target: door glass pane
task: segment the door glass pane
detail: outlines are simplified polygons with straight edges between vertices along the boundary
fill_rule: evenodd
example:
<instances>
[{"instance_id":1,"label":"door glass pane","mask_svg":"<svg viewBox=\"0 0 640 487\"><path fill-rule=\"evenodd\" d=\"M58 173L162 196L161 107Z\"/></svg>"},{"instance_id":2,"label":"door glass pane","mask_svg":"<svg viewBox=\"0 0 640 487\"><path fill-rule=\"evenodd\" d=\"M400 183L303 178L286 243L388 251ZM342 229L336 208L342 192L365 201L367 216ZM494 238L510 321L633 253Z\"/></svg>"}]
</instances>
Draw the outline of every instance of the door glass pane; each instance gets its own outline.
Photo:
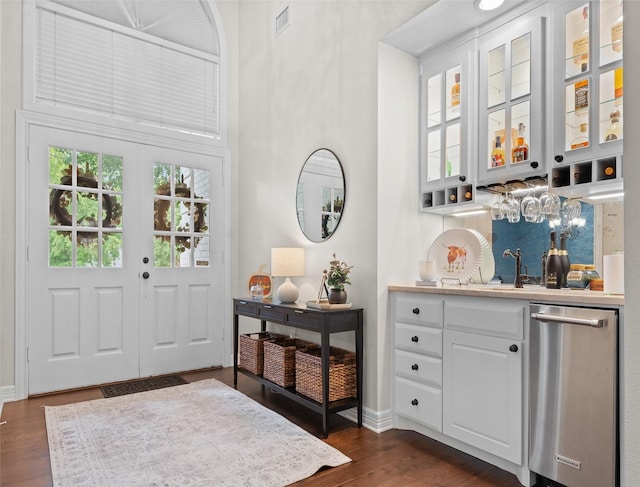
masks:
<instances>
[{"instance_id":1,"label":"door glass pane","mask_svg":"<svg viewBox=\"0 0 640 487\"><path fill-rule=\"evenodd\" d=\"M507 143L505 129L505 110L503 109L489 113L488 118L488 142L487 147L490 149L487 155L488 165L489 168L503 167L506 163L505 153L509 148Z\"/></svg>"},{"instance_id":2,"label":"door glass pane","mask_svg":"<svg viewBox=\"0 0 640 487\"><path fill-rule=\"evenodd\" d=\"M73 267L72 248L72 233L67 231L49 230L49 267Z\"/></svg>"},{"instance_id":3,"label":"door glass pane","mask_svg":"<svg viewBox=\"0 0 640 487\"><path fill-rule=\"evenodd\" d=\"M102 259L103 267L110 268L122 268L122 233L118 232L118 233L103 233L102 250Z\"/></svg>"},{"instance_id":4,"label":"door glass pane","mask_svg":"<svg viewBox=\"0 0 640 487\"><path fill-rule=\"evenodd\" d=\"M202 239L209 236L209 222L208 217L210 189L209 184L210 172L202 169L195 169L185 165L173 165L161 163L154 163L154 186L156 195L154 199L154 266L159 267L193 267L196 258L199 266L209 265L208 247L200 249L200 254L196 257L193 250Z\"/></svg>"},{"instance_id":5,"label":"door glass pane","mask_svg":"<svg viewBox=\"0 0 640 487\"><path fill-rule=\"evenodd\" d=\"M461 155L460 132L460 123L456 123L446 127L446 160L445 165L446 177L456 176L460 175Z\"/></svg>"},{"instance_id":6,"label":"door glass pane","mask_svg":"<svg viewBox=\"0 0 640 487\"><path fill-rule=\"evenodd\" d=\"M197 242L194 252L194 261L196 267L209 267L209 237L196 238Z\"/></svg>"},{"instance_id":7,"label":"door glass pane","mask_svg":"<svg viewBox=\"0 0 640 487\"><path fill-rule=\"evenodd\" d=\"M531 35L528 33L512 41L511 89L511 100L530 94L531 62Z\"/></svg>"},{"instance_id":8,"label":"door glass pane","mask_svg":"<svg viewBox=\"0 0 640 487\"><path fill-rule=\"evenodd\" d=\"M529 160L529 147L528 143L529 139L530 115L530 100L512 106L511 117L511 130L512 134L516 134L516 141L512 144L511 153L511 163L519 163Z\"/></svg>"},{"instance_id":9,"label":"door glass pane","mask_svg":"<svg viewBox=\"0 0 640 487\"><path fill-rule=\"evenodd\" d=\"M589 16L589 5L585 4L569 12L565 16L565 78L571 77L589 70L589 47L590 43Z\"/></svg>"},{"instance_id":10,"label":"door glass pane","mask_svg":"<svg viewBox=\"0 0 640 487\"><path fill-rule=\"evenodd\" d=\"M505 46L503 45L488 52L488 81L487 85L488 93L488 108L505 102L505 91L506 87L505 72L506 67L505 56Z\"/></svg>"},{"instance_id":11,"label":"door glass pane","mask_svg":"<svg viewBox=\"0 0 640 487\"><path fill-rule=\"evenodd\" d=\"M567 85L565 89L565 151L580 149L590 145L589 132L589 105L590 101L589 84L589 79L584 79L574 83Z\"/></svg>"},{"instance_id":12,"label":"door glass pane","mask_svg":"<svg viewBox=\"0 0 640 487\"><path fill-rule=\"evenodd\" d=\"M113 267L113 259L105 260L110 254L103 247L108 238L103 235L103 228L122 228L122 214L123 210L122 189L123 184L122 175L123 160L121 156L105 155L99 153L52 146L49 150L49 262L52 267ZM56 227L66 227L69 231L64 232L56 231ZM122 245L120 241L118 254L121 254Z\"/></svg>"},{"instance_id":13,"label":"door glass pane","mask_svg":"<svg viewBox=\"0 0 640 487\"><path fill-rule=\"evenodd\" d=\"M427 181L439 180L441 176L441 151L440 130L435 130L427 134L427 147L428 151L427 156Z\"/></svg>"},{"instance_id":14,"label":"door glass pane","mask_svg":"<svg viewBox=\"0 0 640 487\"><path fill-rule=\"evenodd\" d=\"M432 127L441 123L442 117L441 111L442 75L438 74L428 79L427 86L427 127Z\"/></svg>"},{"instance_id":15,"label":"door glass pane","mask_svg":"<svg viewBox=\"0 0 640 487\"><path fill-rule=\"evenodd\" d=\"M446 91L448 95L446 113L446 120L448 121L460 116L461 98L461 66L458 65L446 71Z\"/></svg>"},{"instance_id":16,"label":"door glass pane","mask_svg":"<svg viewBox=\"0 0 640 487\"><path fill-rule=\"evenodd\" d=\"M606 65L612 62L621 60L623 53L623 4L622 0L600 0L600 25L599 34L600 44L599 48L600 56L600 66Z\"/></svg>"}]
</instances>

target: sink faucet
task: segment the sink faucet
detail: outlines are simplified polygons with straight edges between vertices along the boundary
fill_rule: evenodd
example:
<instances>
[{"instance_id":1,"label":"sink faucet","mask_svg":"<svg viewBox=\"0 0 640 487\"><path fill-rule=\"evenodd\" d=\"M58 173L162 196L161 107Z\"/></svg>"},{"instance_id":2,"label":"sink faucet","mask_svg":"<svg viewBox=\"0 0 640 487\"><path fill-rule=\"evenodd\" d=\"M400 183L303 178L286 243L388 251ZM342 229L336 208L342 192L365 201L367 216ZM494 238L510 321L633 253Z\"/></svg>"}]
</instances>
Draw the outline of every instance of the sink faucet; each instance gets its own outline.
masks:
<instances>
[{"instance_id":1,"label":"sink faucet","mask_svg":"<svg viewBox=\"0 0 640 487\"><path fill-rule=\"evenodd\" d=\"M515 275L514 288L523 288L523 283L528 281L529 278L528 273L528 268L525 264L525 274L521 274L522 261L522 257L520 249L518 248L515 253L509 249L506 249L503 253L503 258L507 258L510 256L515 259Z\"/></svg>"}]
</instances>

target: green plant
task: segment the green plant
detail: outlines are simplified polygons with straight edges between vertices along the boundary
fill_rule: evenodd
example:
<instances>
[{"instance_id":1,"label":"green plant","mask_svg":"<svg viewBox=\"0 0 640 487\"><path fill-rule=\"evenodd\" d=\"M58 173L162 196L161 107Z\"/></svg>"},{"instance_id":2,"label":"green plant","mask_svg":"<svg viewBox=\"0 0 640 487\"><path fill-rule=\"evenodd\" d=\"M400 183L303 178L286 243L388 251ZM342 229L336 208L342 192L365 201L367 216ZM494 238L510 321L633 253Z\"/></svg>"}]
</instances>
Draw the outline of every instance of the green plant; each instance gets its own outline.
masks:
<instances>
[{"instance_id":1,"label":"green plant","mask_svg":"<svg viewBox=\"0 0 640 487\"><path fill-rule=\"evenodd\" d=\"M333 258L330 262L330 268L327 274L327 283L331 289L343 290L345 285L351 285L349 274L353 266L348 266L346 262L340 261L336 258L336 254L334 252Z\"/></svg>"}]
</instances>

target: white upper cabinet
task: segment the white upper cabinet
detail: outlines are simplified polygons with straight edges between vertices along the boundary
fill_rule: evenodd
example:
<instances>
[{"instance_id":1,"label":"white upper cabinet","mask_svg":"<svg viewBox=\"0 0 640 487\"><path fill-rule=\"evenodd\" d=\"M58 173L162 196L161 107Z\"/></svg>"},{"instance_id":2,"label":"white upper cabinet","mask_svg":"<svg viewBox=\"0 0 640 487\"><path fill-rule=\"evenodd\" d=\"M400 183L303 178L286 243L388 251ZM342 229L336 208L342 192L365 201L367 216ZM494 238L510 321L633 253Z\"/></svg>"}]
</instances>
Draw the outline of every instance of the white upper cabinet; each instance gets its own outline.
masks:
<instances>
[{"instance_id":1,"label":"white upper cabinet","mask_svg":"<svg viewBox=\"0 0 640 487\"><path fill-rule=\"evenodd\" d=\"M622 186L623 116L623 45L622 41L623 19L623 5L621 0L602 0L597 2L581 1L552 2L552 46L558 46L552 52L552 77L553 81L552 106L558 108L550 114L553 135L551 159L553 166L550 177L551 186L558 192L567 195L582 195L615 185Z\"/></svg>"},{"instance_id":2,"label":"white upper cabinet","mask_svg":"<svg viewBox=\"0 0 640 487\"><path fill-rule=\"evenodd\" d=\"M478 184L487 185L546 174L544 151L543 117L545 60L543 36L545 19L534 11L505 24L479 38L478 123Z\"/></svg>"},{"instance_id":3,"label":"white upper cabinet","mask_svg":"<svg viewBox=\"0 0 640 487\"><path fill-rule=\"evenodd\" d=\"M474 187L471 161L474 153L472 132L474 124L471 118L474 114L473 106L476 102L474 97L475 77L472 63L473 59L474 43L468 43L458 47L427 56L420 62L421 76L421 98L420 123L421 127L420 176L420 209L427 211L446 211L474 200Z\"/></svg>"}]
</instances>

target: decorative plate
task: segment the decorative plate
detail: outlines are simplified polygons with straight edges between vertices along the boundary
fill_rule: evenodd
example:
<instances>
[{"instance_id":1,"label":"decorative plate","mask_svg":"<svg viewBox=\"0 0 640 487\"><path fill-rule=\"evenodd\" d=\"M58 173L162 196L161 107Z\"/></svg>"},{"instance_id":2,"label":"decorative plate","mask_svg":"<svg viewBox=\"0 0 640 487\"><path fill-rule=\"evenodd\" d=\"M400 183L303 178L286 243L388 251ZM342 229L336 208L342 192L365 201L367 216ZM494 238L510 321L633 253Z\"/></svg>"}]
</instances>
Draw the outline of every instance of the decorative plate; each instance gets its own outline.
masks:
<instances>
[{"instance_id":1,"label":"decorative plate","mask_svg":"<svg viewBox=\"0 0 640 487\"><path fill-rule=\"evenodd\" d=\"M436 238L429 251L427 259L435 261L435 271L437 279L446 281L451 279L450 283L469 284L474 276L478 279L481 270L482 280L486 282L493 277L494 270L487 268L495 266L490 246L481 234L474 230L455 228L446 231ZM485 269L479 268L483 259L490 261ZM487 251L491 256L490 260L487 255Z\"/></svg>"},{"instance_id":2,"label":"decorative plate","mask_svg":"<svg viewBox=\"0 0 640 487\"><path fill-rule=\"evenodd\" d=\"M248 291L250 292L252 286L259 283L263 288L263 298L268 298L272 293L272 280L270 275L262 271L266 268L266 264L262 264L259 269L257 273L251 274L248 280Z\"/></svg>"}]
</instances>

